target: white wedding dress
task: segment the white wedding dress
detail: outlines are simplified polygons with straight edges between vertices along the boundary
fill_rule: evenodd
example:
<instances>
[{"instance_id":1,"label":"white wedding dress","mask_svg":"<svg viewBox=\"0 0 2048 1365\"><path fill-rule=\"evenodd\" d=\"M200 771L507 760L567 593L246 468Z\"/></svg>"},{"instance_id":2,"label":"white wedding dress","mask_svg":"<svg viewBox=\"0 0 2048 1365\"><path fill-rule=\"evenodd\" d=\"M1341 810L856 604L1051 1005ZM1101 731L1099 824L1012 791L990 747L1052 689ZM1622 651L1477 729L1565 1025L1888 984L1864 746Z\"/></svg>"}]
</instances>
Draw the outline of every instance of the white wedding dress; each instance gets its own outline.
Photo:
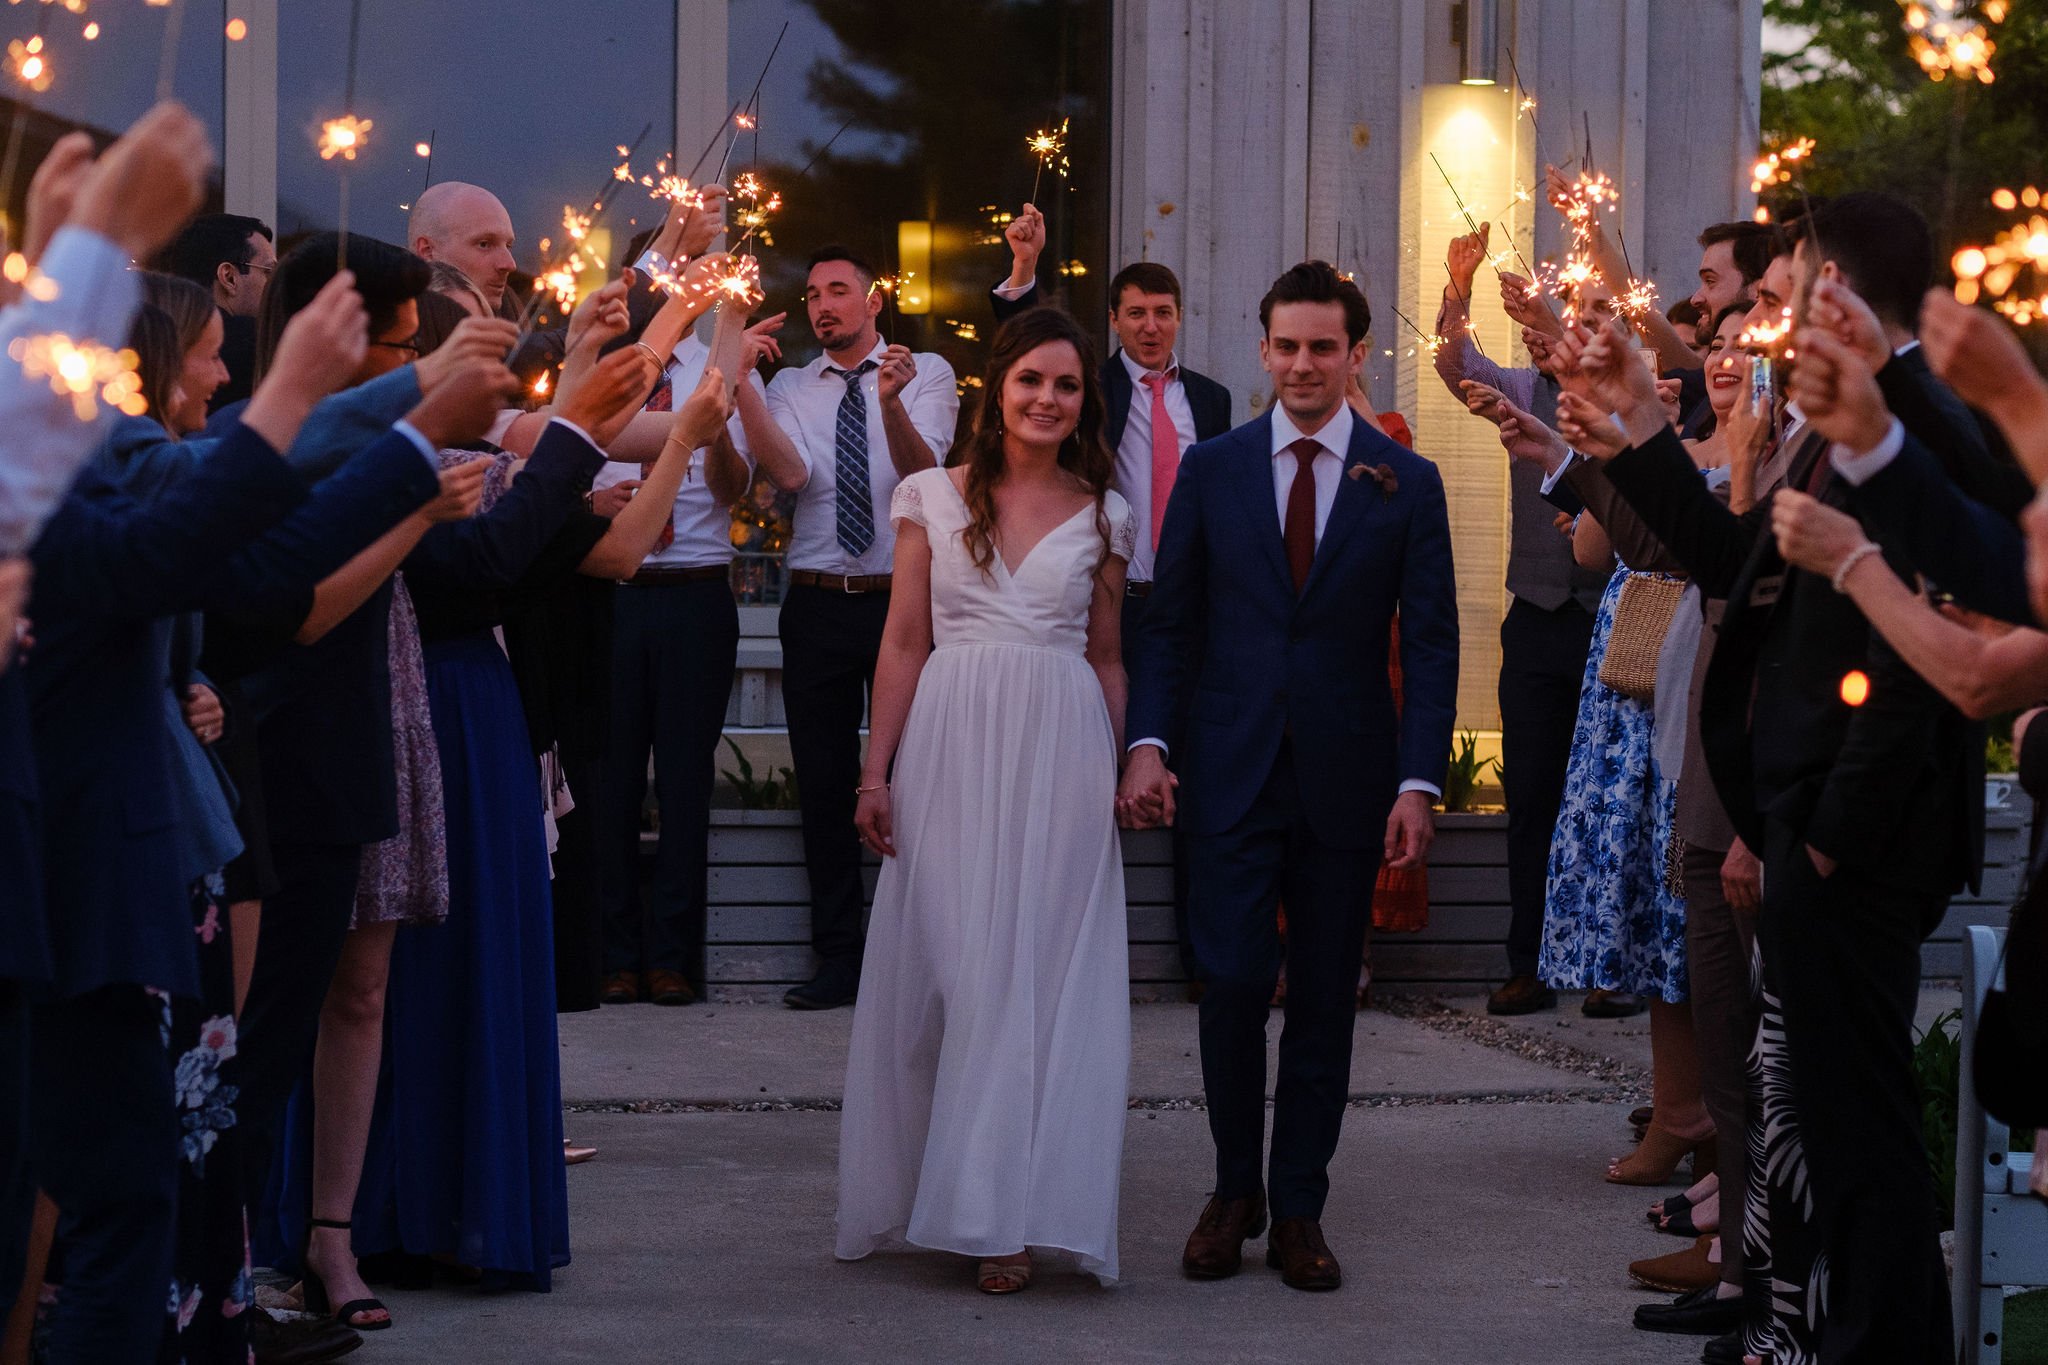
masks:
<instances>
[{"instance_id":1,"label":"white wedding dress","mask_svg":"<svg viewBox=\"0 0 2048 1365\"><path fill-rule=\"evenodd\" d=\"M875 898L851 1040L841 1132L836 1255L845 1260L904 1244L989 1258L1027 1248L1064 1251L1106 1284L1117 1277L1117 1214L1130 1048L1127 932L1121 856L1113 810L1119 763L1104 694L1083 653L1095 570L1105 547L1092 505L1046 536L1013 572L998 557L986 575L972 564L962 536L970 512L944 468L903 480L892 501L892 518L925 526L932 546L931 598L934 650L922 672L893 767L894 858L885 860ZM1128 504L1112 491L1105 499L1113 552L1128 561L1136 532Z\"/></svg>"}]
</instances>

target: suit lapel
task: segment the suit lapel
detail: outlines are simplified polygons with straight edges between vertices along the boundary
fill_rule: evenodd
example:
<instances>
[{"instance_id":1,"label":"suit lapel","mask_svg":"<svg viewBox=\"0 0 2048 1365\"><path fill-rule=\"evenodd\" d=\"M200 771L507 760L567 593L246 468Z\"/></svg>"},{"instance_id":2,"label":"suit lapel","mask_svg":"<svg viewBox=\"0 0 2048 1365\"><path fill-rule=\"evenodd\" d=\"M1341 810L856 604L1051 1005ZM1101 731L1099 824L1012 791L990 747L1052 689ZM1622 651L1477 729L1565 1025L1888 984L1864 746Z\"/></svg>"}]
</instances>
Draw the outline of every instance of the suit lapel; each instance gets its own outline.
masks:
<instances>
[{"instance_id":1,"label":"suit lapel","mask_svg":"<svg viewBox=\"0 0 2048 1365\"><path fill-rule=\"evenodd\" d=\"M1365 453L1368 442L1365 422L1354 419L1352 435L1339 477L1337 490L1302 597L1306 599L1314 591L1349 536L1364 517L1373 500L1380 497L1379 484L1364 477L1351 478L1354 467L1367 463Z\"/></svg>"},{"instance_id":2,"label":"suit lapel","mask_svg":"<svg viewBox=\"0 0 2048 1365\"><path fill-rule=\"evenodd\" d=\"M1104 440L1113 453L1120 447L1128 418L1133 396L1133 386L1129 373L1122 360L1120 350L1111 355L1102 368L1101 379L1105 400Z\"/></svg>"},{"instance_id":3,"label":"suit lapel","mask_svg":"<svg viewBox=\"0 0 2048 1365\"><path fill-rule=\"evenodd\" d=\"M1260 548L1259 557L1268 564L1275 581L1291 600L1294 595L1292 577L1287 564L1284 541L1275 502L1271 451L1272 425L1270 413L1238 429L1239 449L1231 463L1234 495L1247 518L1247 531Z\"/></svg>"}]
</instances>

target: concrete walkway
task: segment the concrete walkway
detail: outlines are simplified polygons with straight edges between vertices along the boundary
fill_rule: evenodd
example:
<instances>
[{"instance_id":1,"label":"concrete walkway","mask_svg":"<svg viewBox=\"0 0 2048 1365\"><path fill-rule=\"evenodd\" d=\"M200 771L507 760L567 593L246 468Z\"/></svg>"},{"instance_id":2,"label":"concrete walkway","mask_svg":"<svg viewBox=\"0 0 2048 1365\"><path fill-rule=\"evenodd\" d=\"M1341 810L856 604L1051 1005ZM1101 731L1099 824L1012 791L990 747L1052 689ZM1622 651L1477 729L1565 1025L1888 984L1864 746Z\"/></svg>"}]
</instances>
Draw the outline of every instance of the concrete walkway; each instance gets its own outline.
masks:
<instances>
[{"instance_id":1,"label":"concrete walkway","mask_svg":"<svg viewBox=\"0 0 2048 1365\"><path fill-rule=\"evenodd\" d=\"M1177 1274L1179 1248L1209 1188L1210 1157L1190 1007L1158 1004L1134 1009L1133 1109L1127 1129L1121 1215L1122 1283L1111 1289L1049 1265L1026 1294L996 1301L973 1292L966 1262L939 1254L890 1255L845 1265L831 1259L840 1076L851 1012L805 1015L765 1005L609 1009L561 1020L569 1133L602 1149L598 1160L569 1171L574 1259L548 1296L444 1290L390 1296L398 1327L367 1339L360 1362L706 1362L1095 1361L1481 1362L1696 1361L1700 1340L1642 1335L1628 1325L1632 1308L1652 1297L1627 1281L1626 1262L1680 1247L1649 1230L1641 1212L1656 1193L1601 1182L1603 1160L1628 1148L1627 1116L1649 1058L1644 1020L1589 1022L1568 1007L1501 1028L1476 1000L1403 1001L1360 1015L1349 1111L1324 1226L1347 1271L1343 1290L1319 1297L1288 1291L1254 1256L1236 1280L1198 1285Z\"/></svg>"}]
</instances>

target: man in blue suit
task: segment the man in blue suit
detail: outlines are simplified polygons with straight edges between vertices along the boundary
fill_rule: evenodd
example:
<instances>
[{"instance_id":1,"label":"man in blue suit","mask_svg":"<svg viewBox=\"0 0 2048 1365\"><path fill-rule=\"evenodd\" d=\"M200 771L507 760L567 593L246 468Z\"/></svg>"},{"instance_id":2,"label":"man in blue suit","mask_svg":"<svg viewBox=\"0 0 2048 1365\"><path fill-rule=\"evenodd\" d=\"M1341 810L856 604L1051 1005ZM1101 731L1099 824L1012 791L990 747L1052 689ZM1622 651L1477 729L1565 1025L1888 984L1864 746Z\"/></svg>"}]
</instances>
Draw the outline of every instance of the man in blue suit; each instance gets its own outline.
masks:
<instances>
[{"instance_id":1,"label":"man in blue suit","mask_svg":"<svg viewBox=\"0 0 2048 1365\"><path fill-rule=\"evenodd\" d=\"M1240 1268L1242 1243L1273 1221L1267 1259L1295 1289L1337 1289L1342 1273L1318 1226L1348 1090L1356 979L1380 858L1401 869L1421 865L1433 835L1432 807L1444 780L1454 715L1458 649L1454 576L1443 482L1435 467L1355 418L1344 399L1347 381L1362 367L1371 314L1361 292L1326 263L1311 260L1284 273L1261 302L1261 354L1276 391L1276 407L1246 425L1187 451L1166 512L1150 609L1137 649L1128 730L1133 739L1117 806L1126 824L1180 823L1189 844L1193 949L1209 985L1200 1007L1200 1050L1217 1164L1216 1187L1183 1254L1186 1275L1222 1279ZM1269 1167L1263 1183L1266 1014L1283 956L1275 910L1283 900L1288 914L1286 1000ZM1390 627L1399 611L1406 703L1397 717L1387 676Z\"/></svg>"}]
</instances>

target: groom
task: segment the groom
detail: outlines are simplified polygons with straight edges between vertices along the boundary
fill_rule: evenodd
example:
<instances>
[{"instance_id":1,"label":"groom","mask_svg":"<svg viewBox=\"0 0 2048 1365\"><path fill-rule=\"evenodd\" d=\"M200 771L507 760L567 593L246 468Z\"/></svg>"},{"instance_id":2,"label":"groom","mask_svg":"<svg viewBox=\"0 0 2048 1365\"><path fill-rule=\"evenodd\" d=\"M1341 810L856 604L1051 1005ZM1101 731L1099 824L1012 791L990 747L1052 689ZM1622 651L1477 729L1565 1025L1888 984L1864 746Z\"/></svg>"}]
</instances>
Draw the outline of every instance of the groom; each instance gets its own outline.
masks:
<instances>
[{"instance_id":1,"label":"groom","mask_svg":"<svg viewBox=\"0 0 2048 1365\"><path fill-rule=\"evenodd\" d=\"M1203 1076L1217 1158L1216 1188L1187 1244L1182 1267L1191 1278L1223 1278L1239 1270L1242 1244L1274 1218L1266 1259L1293 1289L1335 1290L1342 1273L1318 1226L1348 1090L1356 983L1378 865L1419 867L1433 836L1432 807L1444 779L1454 714L1458 645L1454 578L1443 484L1436 468L1356 418L1344 399L1348 380L1362 368L1371 313L1361 292L1326 263L1311 260L1284 273L1261 301L1261 355L1278 397L1273 411L1187 452L1164 518L1153 597L1138 650L1128 732L1133 738L1117 806L1126 825L1179 821L1189 837L1190 921L1195 956L1210 985L1199 1009ZM1265 1097L1265 1023L1283 952L1275 922L1279 903L1287 910L1287 990L1268 1177L1261 1182ZM1388 640L1398 608L1406 705L1397 718L1389 687Z\"/></svg>"}]
</instances>

